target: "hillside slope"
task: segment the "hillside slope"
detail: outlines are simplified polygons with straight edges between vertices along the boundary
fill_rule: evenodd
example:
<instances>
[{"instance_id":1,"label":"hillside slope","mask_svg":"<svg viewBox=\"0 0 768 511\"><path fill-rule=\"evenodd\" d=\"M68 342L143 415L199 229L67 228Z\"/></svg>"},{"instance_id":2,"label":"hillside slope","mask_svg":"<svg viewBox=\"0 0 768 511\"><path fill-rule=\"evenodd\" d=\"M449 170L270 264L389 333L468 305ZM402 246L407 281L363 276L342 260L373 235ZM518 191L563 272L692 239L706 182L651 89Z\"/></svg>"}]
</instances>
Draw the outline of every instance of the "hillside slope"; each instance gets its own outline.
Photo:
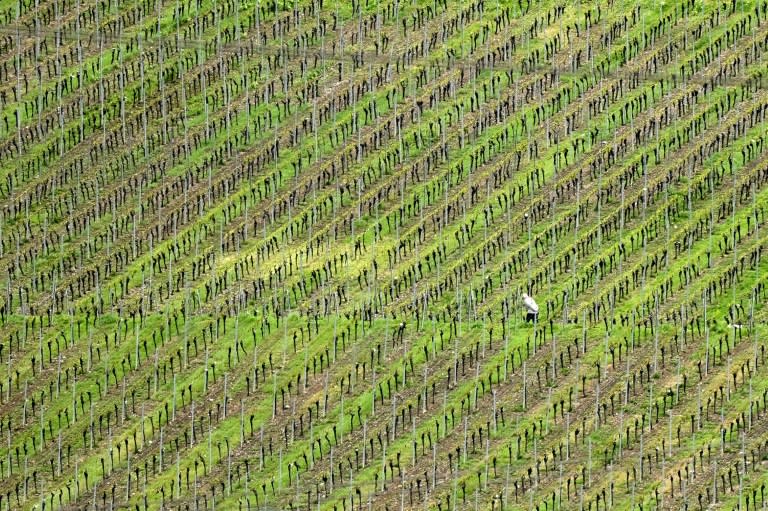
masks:
<instances>
[{"instance_id":1,"label":"hillside slope","mask_svg":"<svg viewBox=\"0 0 768 511\"><path fill-rule=\"evenodd\" d=\"M766 325L767 89L768 3L761 1L580 2L527 1L156 1L22 0L2 3L0 21L0 270L5 277L0 303L0 509L347 509L765 509L768 456ZM531 294L540 308L534 322L526 321L522 293Z\"/></svg>"}]
</instances>

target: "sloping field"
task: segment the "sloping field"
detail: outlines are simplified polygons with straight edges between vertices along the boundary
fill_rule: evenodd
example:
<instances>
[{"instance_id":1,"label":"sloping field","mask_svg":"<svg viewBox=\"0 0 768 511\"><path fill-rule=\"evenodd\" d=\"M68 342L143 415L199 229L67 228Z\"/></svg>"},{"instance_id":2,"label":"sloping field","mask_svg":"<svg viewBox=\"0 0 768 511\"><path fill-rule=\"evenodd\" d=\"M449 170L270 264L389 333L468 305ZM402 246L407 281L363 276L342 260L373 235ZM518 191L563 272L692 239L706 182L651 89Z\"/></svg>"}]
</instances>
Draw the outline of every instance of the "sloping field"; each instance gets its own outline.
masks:
<instances>
[{"instance_id":1,"label":"sloping field","mask_svg":"<svg viewBox=\"0 0 768 511\"><path fill-rule=\"evenodd\" d=\"M456 1L0 0L0 447L0 510L484 510L733 509L768 509L768 265L765 261L768 199L768 3L764 1ZM533 295L541 310L533 322L526 322L522 293Z\"/></svg>"}]
</instances>

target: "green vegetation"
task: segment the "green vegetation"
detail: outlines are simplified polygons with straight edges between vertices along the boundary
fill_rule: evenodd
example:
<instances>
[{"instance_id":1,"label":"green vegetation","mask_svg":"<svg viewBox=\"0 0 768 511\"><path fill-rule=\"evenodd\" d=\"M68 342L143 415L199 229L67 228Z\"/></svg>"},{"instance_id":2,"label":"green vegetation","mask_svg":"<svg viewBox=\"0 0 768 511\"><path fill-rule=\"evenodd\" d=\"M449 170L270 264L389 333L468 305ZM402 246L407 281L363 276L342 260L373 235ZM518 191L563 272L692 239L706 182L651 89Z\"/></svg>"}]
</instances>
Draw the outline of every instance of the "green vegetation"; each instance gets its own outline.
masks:
<instances>
[{"instance_id":1,"label":"green vegetation","mask_svg":"<svg viewBox=\"0 0 768 511\"><path fill-rule=\"evenodd\" d=\"M767 269L764 259L768 199L766 151L768 3L753 1L422 1L112 1L0 1L0 266L6 279L0 301L0 509L155 509L174 510L537 509L765 509L768 477ZM527 322L523 292L534 297L540 312Z\"/></svg>"}]
</instances>

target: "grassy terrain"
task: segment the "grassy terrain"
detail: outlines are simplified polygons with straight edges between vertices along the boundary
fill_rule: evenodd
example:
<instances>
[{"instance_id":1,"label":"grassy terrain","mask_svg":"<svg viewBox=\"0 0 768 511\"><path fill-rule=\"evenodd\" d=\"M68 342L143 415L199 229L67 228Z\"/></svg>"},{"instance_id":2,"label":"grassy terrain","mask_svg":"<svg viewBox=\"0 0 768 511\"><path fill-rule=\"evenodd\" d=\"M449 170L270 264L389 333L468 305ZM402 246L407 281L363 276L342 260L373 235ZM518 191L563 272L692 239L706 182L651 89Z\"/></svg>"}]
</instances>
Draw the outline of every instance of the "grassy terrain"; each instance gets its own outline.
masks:
<instances>
[{"instance_id":1,"label":"grassy terrain","mask_svg":"<svg viewBox=\"0 0 768 511\"><path fill-rule=\"evenodd\" d=\"M0 300L0 509L323 509L491 509L765 509L768 478L766 214L768 199L766 60L768 5L755 1L594 2L374 1L20 2L0 2L0 267L5 279ZM525 322L522 293L533 295L541 310L535 322Z\"/></svg>"}]
</instances>

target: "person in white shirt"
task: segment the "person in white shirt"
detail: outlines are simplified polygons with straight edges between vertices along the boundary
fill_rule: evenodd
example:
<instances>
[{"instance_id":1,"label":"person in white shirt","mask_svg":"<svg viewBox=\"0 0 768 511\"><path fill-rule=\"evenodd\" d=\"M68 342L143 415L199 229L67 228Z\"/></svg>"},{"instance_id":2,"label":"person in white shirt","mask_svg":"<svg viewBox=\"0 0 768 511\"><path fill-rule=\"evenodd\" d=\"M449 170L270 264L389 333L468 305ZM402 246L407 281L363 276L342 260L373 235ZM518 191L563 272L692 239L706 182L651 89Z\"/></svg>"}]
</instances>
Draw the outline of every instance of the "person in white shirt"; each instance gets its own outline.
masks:
<instances>
[{"instance_id":1,"label":"person in white shirt","mask_svg":"<svg viewBox=\"0 0 768 511\"><path fill-rule=\"evenodd\" d=\"M539 312L539 308L537 304L534 299L524 292L522 296L523 300L523 304L526 310L526 322L534 322L535 324Z\"/></svg>"}]
</instances>

